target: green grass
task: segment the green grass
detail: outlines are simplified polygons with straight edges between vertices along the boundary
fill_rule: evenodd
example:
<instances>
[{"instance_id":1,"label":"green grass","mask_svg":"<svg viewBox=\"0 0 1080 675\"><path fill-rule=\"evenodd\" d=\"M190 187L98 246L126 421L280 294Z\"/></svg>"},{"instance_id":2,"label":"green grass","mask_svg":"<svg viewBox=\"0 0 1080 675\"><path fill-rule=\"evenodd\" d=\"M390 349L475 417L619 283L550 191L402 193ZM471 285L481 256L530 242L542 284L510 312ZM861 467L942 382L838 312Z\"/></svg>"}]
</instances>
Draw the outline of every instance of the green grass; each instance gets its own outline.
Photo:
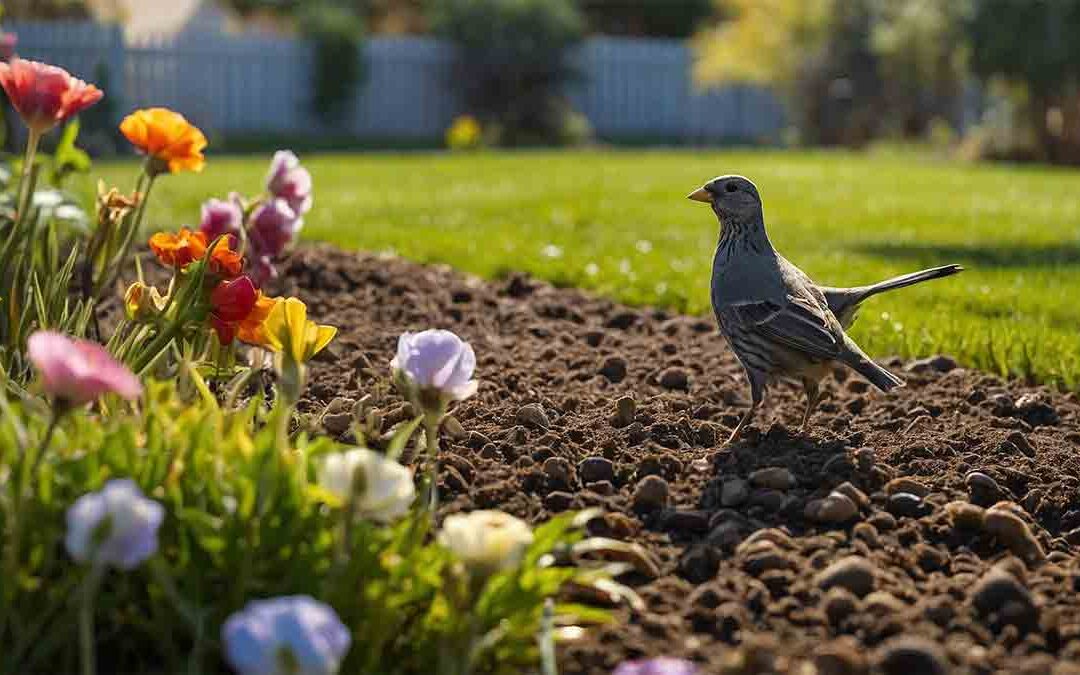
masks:
<instances>
[{"instance_id":1,"label":"green grass","mask_svg":"<svg viewBox=\"0 0 1080 675\"><path fill-rule=\"evenodd\" d=\"M708 207L683 199L689 191L719 173L742 173L754 179L763 195L770 234L777 248L821 283L852 286L930 265L959 262L970 269L960 276L883 296L870 302L853 330L855 338L875 356L950 353L967 365L1076 387L1080 374L1080 172L1044 168L946 163L911 154L802 153L763 151L596 151L487 154L309 155L302 157L316 179L316 199L303 236L354 248L391 249L415 260L445 262L486 277L520 269L562 285L580 286L635 304L657 304L695 313L707 314L709 270L718 227ZM252 158L211 158L203 175L167 177L154 196L148 224L168 228L197 222L200 201L232 190L258 192L269 156ZM130 186L134 164L99 164L94 174Z\"/></svg>"}]
</instances>

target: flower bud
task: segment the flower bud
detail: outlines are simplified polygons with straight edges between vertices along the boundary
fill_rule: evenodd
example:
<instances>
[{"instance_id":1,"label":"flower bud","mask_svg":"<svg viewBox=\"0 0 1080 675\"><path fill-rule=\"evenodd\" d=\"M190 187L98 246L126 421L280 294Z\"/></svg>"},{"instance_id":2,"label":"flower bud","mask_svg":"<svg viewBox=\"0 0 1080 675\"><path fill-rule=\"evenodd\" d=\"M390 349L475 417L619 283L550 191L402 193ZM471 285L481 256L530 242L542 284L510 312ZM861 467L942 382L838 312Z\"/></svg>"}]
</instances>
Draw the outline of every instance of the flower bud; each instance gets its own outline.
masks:
<instances>
[{"instance_id":1,"label":"flower bud","mask_svg":"<svg viewBox=\"0 0 1080 675\"><path fill-rule=\"evenodd\" d=\"M475 578L485 579L497 573L514 567L519 564L525 552L533 540L532 531L524 521L499 511L475 511L470 513L447 516L438 535L438 542L453 553L466 567Z\"/></svg>"}]
</instances>

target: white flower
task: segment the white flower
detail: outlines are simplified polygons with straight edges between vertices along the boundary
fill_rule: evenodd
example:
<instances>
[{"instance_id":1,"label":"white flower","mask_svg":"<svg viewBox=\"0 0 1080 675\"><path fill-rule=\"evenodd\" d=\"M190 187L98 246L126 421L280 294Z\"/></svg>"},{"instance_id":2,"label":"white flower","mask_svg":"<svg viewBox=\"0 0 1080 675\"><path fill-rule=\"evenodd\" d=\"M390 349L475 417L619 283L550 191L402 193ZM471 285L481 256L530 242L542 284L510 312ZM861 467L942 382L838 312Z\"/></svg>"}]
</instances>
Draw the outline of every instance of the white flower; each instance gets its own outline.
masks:
<instances>
[{"instance_id":1,"label":"white flower","mask_svg":"<svg viewBox=\"0 0 1080 675\"><path fill-rule=\"evenodd\" d=\"M427 330L419 333L406 332L400 336L396 355L391 364L391 368L397 378L404 381L404 385L410 398L421 403L424 409L443 406L449 401L465 399L475 394L478 386L473 376L477 360L471 346L452 332L444 330ZM431 402L432 397L437 400L437 404Z\"/></svg>"},{"instance_id":2,"label":"white flower","mask_svg":"<svg viewBox=\"0 0 1080 675\"><path fill-rule=\"evenodd\" d=\"M383 523L398 519L407 513L415 498L415 490L412 473L403 465L369 449L357 448L347 452L328 455L322 459L317 471L319 485L346 503L350 501L354 485L358 491L355 500L357 512L364 517Z\"/></svg>"},{"instance_id":3,"label":"white flower","mask_svg":"<svg viewBox=\"0 0 1080 675\"><path fill-rule=\"evenodd\" d=\"M532 531L524 521L500 511L475 511L467 514L452 515L446 518L438 537L438 542L453 553L477 576L486 577L511 568L519 564L526 550L533 540Z\"/></svg>"}]
</instances>

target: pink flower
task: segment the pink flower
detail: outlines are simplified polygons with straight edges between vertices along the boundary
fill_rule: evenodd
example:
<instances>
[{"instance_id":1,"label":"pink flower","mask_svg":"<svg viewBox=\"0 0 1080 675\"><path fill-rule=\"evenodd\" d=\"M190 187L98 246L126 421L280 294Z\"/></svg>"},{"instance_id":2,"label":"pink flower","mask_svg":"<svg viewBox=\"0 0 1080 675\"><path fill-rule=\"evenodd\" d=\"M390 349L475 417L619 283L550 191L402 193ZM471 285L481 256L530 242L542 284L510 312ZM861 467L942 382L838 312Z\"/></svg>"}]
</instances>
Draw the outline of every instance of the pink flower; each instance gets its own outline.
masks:
<instances>
[{"instance_id":1,"label":"pink flower","mask_svg":"<svg viewBox=\"0 0 1080 675\"><path fill-rule=\"evenodd\" d=\"M7 32L0 32L0 61L7 62L15 55L15 50L18 40L16 34Z\"/></svg>"},{"instance_id":2,"label":"pink flower","mask_svg":"<svg viewBox=\"0 0 1080 675\"><path fill-rule=\"evenodd\" d=\"M133 400L142 394L142 385L132 372L117 361L101 345L89 341L74 339L62 334L50 331L39 331L30 336L28 343L28 354L38 371L45 391L56 399L70 405L84 405L110 392L129 400Z\"/></svg>"},{"instance_id":3,"label":"pink flower","mask_svg":"<svg viewBox=\"0 0 1080 675\"><path fill-rule=\"evenodd\" d=\"M259 206L253 214L249 231L250 241L254 249L253 253L257 256L274 257L281 254L293 238L301 223L296 213L284 199L276 198Z\"/></svg>"},{"instance_id":4,"label":"pink flower","mask_svg":"<svg viewBox=\"0 0 1080 675\"><path fill-rule=\"evenodd\" d=\"M32 132L42 134L100 100L104 94L93 85L72 76L64 69L38 62L14 58L8 63L0 63L0 83L14 107Z\"/></svg>"},{"instance_id":5,"label":"pink flower","mask_svg":"<svg viewBox=\"0 0 1080 675\"><path fill-rule=\"evenodd\" d=\"M243 223L243 212L240 205L234 197L230 196L229 200L210 199L202 205L201 216L199 230L207 236L207 241L212 241L218 237L227 234L237 238L240 234ZM236 238L231 243L235 246Z\"/></svg>"},{"instance_id":6,"label":"pink flower","mask_svg":"<svg viewBox=\"0 0 1080 675\"><path fill-rule=\"evenodd\" d=\"M249 258L249 267L247 274L258 288L262 288L266 284L279 276L277 270L269 256L253 256Z\"/></svg>"},{"instance_id":7,"label":"pink flower","mask_svg":"<svg viewBox=\"0 0 1080 675\"><path fill-rule=\"evenodd\" d=\"M312 205L312 179L309 171L300 165L298 157L290 151L282 150L274 154L267 180L267 190L276 198L284 199L299 217L308 212Z\"/></svg>"}]
</instances>

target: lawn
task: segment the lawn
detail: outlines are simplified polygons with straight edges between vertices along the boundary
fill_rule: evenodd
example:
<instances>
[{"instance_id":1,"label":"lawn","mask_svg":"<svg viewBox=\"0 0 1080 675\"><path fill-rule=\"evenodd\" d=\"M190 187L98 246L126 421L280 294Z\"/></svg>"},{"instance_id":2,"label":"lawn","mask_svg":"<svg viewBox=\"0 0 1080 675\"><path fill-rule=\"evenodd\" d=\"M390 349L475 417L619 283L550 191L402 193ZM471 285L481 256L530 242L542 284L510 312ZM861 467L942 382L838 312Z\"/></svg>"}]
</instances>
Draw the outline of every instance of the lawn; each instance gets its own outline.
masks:
<instances>
[{"instance_id":1,"label":"lawn","mask_svg":"<svg viewBox=\"0 0 1080 675\"><path fill-rule=\"evenodd\" d=\"M1076 387L1080 377L1080 172L1044 168L947 163L915 155L730 151L527 152L471 155L423 154L331 154L302 156L315 178L315 203L303 235L354 248L393 250L415 260L444 262L487 277L521 269L559 284L585 287L634 304L656 304L694 313L707 314L709 270L718 227L708 208L683 197L717 173L742 173L757 183L763 196L769 232L777 248L821 283L852 286L938 263L962 263L969 269L961 276L884 296L869 302L852 333L875 356L949 353L967 365ZM211 158L203 175L171 177L155 191L148 224L168 228L197 223L200 202L231 190L258 192L270 156L250 158ZM131 185L133 163L102 163L94 171L108 181Z\"/></svg>"}]
</instances>

